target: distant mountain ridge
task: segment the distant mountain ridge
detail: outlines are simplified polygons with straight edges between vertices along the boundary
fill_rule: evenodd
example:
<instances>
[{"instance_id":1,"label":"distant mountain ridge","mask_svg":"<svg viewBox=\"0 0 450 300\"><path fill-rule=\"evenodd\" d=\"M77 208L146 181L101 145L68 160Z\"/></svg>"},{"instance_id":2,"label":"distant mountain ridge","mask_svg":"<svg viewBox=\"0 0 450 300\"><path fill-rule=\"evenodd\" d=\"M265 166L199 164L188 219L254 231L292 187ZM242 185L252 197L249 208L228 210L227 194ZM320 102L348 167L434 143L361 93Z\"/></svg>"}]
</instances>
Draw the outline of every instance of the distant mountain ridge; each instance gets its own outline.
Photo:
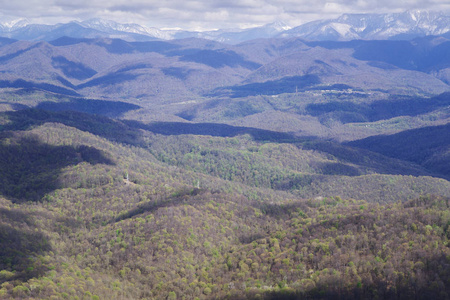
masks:
<instances>
[{"instance_id":1,"label":"distant mountain ridge","mask_svg":"<svg viewBox=\"0 0 450 300\"><path fill-rule=\"evenodd\" d=\"M428 37L405 41L355 41L345 42L315 41L308 42L299 38L259 39L236 45L232 45L196 38L166 41L129 42L119 39L94 39L65 37L49 42L30 42L0 38L0 110L15 110L27 107L100 113L144 121L223 123L232 125L293 133L303 136L316 136L336 139L340 141L360 139L382 132L395 133L399 128L412 129L417 127L443 125L450 117L450 39L443 37ZM113 109L110 102L125 102L134 106L121 105ZM349 129L350 135L343 131L344 127Z\"/></svg>"},{"instance_id":2,"label":"distant mountain ridge","mask_svg":"<svg viewBox=\"0 0 450 300\"><path fill-rule=\"evenodd\" d=\"M277 22L259 27L255 28L240 30L231 29L199 32L195 31L175 30L164 30L152 27L147 27L137 24L129 23L123 24L108 20L96 18L81 22L74 21L52 25L36 24L32 24L25 19L21 19L10 22L0 23L0 37L4 37L18 40L41 41L51 41L65 36L73 38L118 38L129 41L150 41L158 39L163 40L168 40L188 38L201 38L228 43L237 43L257 38L271 38L290 28L285 24L281 22Z\"/></svg>"},{"instance_id":3,"label":"distant mountain ridge","mask_svg":"<svg viewBox=\"0 0 450 300\"><path fill-rule=\"evenodd\" d=\"M76 38L118 38L130 41L148 41L158 39L167 40L187 38L200 38L212 40L224 43L235 44L249 40L262 38L291 37L302 38L306 40L319 41L329 40L334 41L359 40L406 40L431 35L445 35L450 33L450 16L442 12L416 11L408 11L401 13L373 14L345 14L336 19L321 20L309 22L299 26L292 28L281 22L276 22L259 27L247 29L223 29L211 31L204 31L166 30L131 23L123 24L112 21L100 19L92 19L81 22L77 21L52 25L32 24L25 19L21 19L0 23L0 36L19 40L42 41L50 41L65 36Z\"/></svg>"},{"instance_id":4,"label":"distant mountain ridge","mask_svg":"<svg viewBox=\"0 0 450 300\"><path fill-rule=\"evenodd\" d=\"M281 36L286 37L299 37L310 40L353 40L357 39L374 40L384 40L395 39L402 40L431 35L442 35L450 32L450 17L441 12L415 11L407 11L403 13L383 14L345 14L338 18L333 20L324 20L311 22L294 28L282 33Z\"/></svg>"}]
</instances>

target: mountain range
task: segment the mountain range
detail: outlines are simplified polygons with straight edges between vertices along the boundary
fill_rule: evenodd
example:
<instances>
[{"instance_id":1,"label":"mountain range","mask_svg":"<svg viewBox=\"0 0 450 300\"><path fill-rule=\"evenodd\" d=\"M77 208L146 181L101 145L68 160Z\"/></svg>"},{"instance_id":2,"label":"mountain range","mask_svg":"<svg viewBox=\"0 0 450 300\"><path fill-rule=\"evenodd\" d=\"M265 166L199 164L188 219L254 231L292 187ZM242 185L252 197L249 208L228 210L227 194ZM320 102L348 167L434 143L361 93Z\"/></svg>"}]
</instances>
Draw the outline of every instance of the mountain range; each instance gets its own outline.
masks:
<instances>
[{"instance_id":1,"label":"mountain range","mask_svg":"<svg viewBox=\"0 0 450 300\"><path fill-rule=\"evenodd\" d=\"M337 41L361 39L368 40L403 40L430 35L446 35L450 29L450 16L440 12L416 11L408 11L403 13L375 14L345 14L336 19L314 21L292 28L281 22L277 22L258 27L247 29L224 29L202 32L179 30L165 30L147 27L136 24L121 24L113 21L98 19L93 19L81 22L77 21L53 25L31 24L26 19L21 19L11 22L0 23L0 36L19 40L42 41L50 41L65 36L76 38L118 38L130 41L148 41L158 39L166 40L188 38L202 38L230 44L234 44L253 39L283 37L297 37L308 40L332 40Z\"/></svg>"},{"instance_id":2,"label":"mountain range","mask_svg":"<svg viewBox=\"0 0 450 300\"><path fill-rule=\"evenodd\" d=\"M4 24L0 44L0 299L261 299L449 299L450 291L450 43L445 14L410 12L396 15L345 15L335 20L315 22L288 30L282 23L241 31L190 32L166 31L99 20L55 25L32 25L23 21Z\"/></svg>"},{"instance_id":3,"label":"mountain range","mask_svg":"<svg viewBox=\"0 0 450 300\"><path fill-rule=\"evenodd\" d=\"M119 39L98 38L94 39L64 37L48 42L18 41L4 38L0 42L0 92L5 108L24 107L43 107L57 109L77 109L94 112L102 105L112 111L110 116L123 117L143 121L214 122L308 135L344 140L367 137L378 133L393 133L393 124L381 126L371 123L394 118L416 118L414 122L400 122L408 129L445 122L448 117L447 108L450 77L450 41L444 37L426 37L408 41L306 41L299 38L258 39L233 45L202 39L193 38L165 41L129 42ZM381 131L374 131L371 126L377 126ZM427 117L423 114L434 114Z\"/></svg>"}]
</instances>

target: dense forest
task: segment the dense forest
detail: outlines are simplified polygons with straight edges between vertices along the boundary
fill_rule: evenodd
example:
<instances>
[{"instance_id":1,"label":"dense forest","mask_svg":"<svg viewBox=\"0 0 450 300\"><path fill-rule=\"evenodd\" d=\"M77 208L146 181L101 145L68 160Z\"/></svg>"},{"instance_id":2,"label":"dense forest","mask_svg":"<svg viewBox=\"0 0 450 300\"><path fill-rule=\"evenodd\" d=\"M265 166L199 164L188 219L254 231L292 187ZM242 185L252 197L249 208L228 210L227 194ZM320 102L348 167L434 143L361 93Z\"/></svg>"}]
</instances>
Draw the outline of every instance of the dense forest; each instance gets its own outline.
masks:
<instances>
[{"instance_id":1,"label":"dense forest","mask_svg":"<svg viewBox=\"0 0 450 300\"><path fill-rule=\"evenodd\" d=\"M381 299L446 299L450 297L450 183L423 165L328 141L283 136L277 141L270 131L250 130L243 127L206 127L193 133L173 134L178 123L149 125L74 112L53 112L37 110L23 110L0 114L0 298L33 299Z\"/></svg>"},{"instance_id":2,"label":"dense forest","mask_svg":"<svg viewBox=\"0 0 450 300\"><path fill-rule=\"evenodd\" d=\"M418 38L412 41L306 41L294 36L288 38L256 39L233 45L196 38L172 40L128 41L115 38L62 38L39 42L0 39L0 299L204 299L450 299L450 61L448 36Z\"/></svg>"}]
</instances>

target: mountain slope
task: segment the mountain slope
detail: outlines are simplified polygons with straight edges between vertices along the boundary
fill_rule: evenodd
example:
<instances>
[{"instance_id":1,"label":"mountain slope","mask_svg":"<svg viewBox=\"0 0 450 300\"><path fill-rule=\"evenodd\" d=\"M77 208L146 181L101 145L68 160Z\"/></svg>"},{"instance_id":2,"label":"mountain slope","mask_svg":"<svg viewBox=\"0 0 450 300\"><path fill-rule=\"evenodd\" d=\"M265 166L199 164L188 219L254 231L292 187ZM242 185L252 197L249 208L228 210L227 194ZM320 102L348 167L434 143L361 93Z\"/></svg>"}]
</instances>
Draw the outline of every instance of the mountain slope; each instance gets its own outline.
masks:
<instances>
[{"instance_id":1,"label":"mountain slope","mask_svg":"<svg viewBox=\"0 0 450 300\"><path fill-rule=\"evenodd\" d=\"M404 124L400 129L442 124L449 118L446 107L450 59L446 52L448 41L441 38L418 39L413 42L379 41L331 42L307 42L297 39L256 40L233 46L202 39L190 39L170 41L129 42L118 39L85 39L61 38L49 43L6 40L0 48L0 92L2 96L0 110L14 110L26 107L36 107L52 109L75 109L90 113L97 106L98 113L146 122L152 121L225 123L278 131L288 131L305 136L312 135L340 140L357 139L381 133L370 128L393 133L392 124ZM121 102L111 110L105 109L111 102ZM261 122L258 116L263 116L271 122ZM368 124L385 121L391 125ZM385 112L389 108L394 108L395 114ZM406 123L406 117L415 119ZM434 96L443 93L440 98Z\"/></svg>"},{"instance_id":2,"label":"mountain slope","mask_svg":"<svg viewBox=\"0 0 450 300\"><path fill-rule=\"evenodd\" d=\"M300 37L309 40L335 40L354 40L358 39L373 40L386 40L390 39L397 40L406 40L429 35L442 35L450 31L450 17L441 12L413 11L407 11L403 13L379 14L345 14L338 18L333 20L326 20L316 21L304 24L282 33L281 37Z\"/></svg>"},{"instance_id":3,"label":"mountain slope","mask_svg":"<svg viewBox=\"0 0 450 300\"><path fill-rule=\"evenodd\" d=\"M0 192L0 297L5 298L82 298L137 299L148 297L173 299L177 297L208 299L215 297L226 299L277 299L334 297L375 299L379 296L396 298L398 292L406 298L444 296L450 292L445 284L449 278L448 268L444 268L449 251L447 244L449 199L437 196L422 197L402 204L395 199L383 204L333 197L305 199L291 192L251 186L235 180L225 180L188 168L199 156L213 163L224 154L235 158L240 165L239 171L257 164L264 166L284 165L304 169L305 158L328 162L345 159L345 152L331 151L332 145L309 144L309 150L291 145L257 142L246 136L226 138L195 135L174 137L153 134L145 130L133 128L120 121L71 112L57 113L25 111L2 114L1 152L14 158L0 163L9 165L0 174L3 183ZM14 190L17 177L23 186L37 179L47 181L46 189L31 193L24 189ZM398 176L384 175L385 186L403 183ZM426 177L405 176L406 180L415 180L416 190L426 181ZM32 168L26 168L23 156L40 158L32 161ZM448 192L448 181L434 180ZM255 176L264 176L260 167L251 169ZM390 197L392 189L383 189L385 200ZM160 160L161 148L166 152L167 162ZM356 163L365 159L346 153ZM363 186L360 181L353 185L353 190ZM174 159L180 159L184 164L174 163Z\"/></svg>"},{"instance_id":4,"label":"mountain slope","mask_svg":"<svg viewBox=\"0 0 450 300\"><path fill-rule=\"evenodd\" d=\"M289 192L302 197L337 196L362 199L370 201L387 202L396 199L408 200L423 193L448 195L448 182L428 176L441 174L404 161L387 158L370 152L342 146L336 143L305 139L298 139L291 135L249 128L209 124L200 124L189 126L182 123L164 123L147 125L136 122L128 122L124 123L73 112L58 112L54 113L36 110L4 113L3 130L32 128L48 122L57 122L102 136L111 140L145 148L158 160L164 163L204 176L213 176L221 179L254 187ZM357 189L346 189L355 182L365 182ZM387 181L396 183L385 186ZM92 161L107 161L100 158ZM93 157L99 156L92 152Z\"/></svg>"},{"instance_id":5,"label":"mountain slope","mask_svg":"<svg viewBox=\"0 0 450 300\"><path fill-rule=\"evenodd\" d=\"M450 124L440 126L428 127L400 132L394 135L386 136L376 136L361 140L350 142L349 145L370 150L384 155L410 161L422 165L429 169L437 172L449 178L450 174Z\"/></svg>"}]
</instances>

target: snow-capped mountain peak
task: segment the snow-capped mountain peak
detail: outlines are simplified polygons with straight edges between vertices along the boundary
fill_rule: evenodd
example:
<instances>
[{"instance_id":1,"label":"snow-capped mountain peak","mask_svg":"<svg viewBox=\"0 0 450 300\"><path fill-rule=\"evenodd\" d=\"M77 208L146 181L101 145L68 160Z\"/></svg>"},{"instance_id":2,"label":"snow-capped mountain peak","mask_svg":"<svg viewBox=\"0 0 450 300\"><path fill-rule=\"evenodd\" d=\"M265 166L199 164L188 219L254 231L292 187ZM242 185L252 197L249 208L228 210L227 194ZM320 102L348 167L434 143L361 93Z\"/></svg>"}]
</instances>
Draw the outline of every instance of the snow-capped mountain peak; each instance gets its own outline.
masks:
<instances>
[{"instance_id":1,"label":"snow-capped mountain peak","mask_svg":"<svg viewBox=\"0 0 450 300\"><path fill-rule=\"evenodd\" d=\"M0 16L0 36L16 39L35 40L43 40L50 41L63 36L91 38L95 37L112 38L119 38L129 41L142 41L158 39L168 40L182 38L201 38L234 44L253 39L280 37L299 37L304 39L313 40L394 39L409 39L429 35L442 35L450 32L450 16L440 12L434 12L414 10L401 13L379 14L345 14L333 20L320 20L307 23L292 29L280 20L263 26L244 29L227 29L200 32L177 30L164 30L131 23L124 24L113 21L96 18L81 22L75 21L64 24L48 25L31 24L27 19L9 19L4 16Z\"/></svg>"},{"instance_id":2,"label":"snow-capped mountain peak","mask_svg":"<svg viewBox=\"0 0 450 300\"><path fill-rule=\"evenodd\" d=\"M325 20L318 22L311 22L297 27L282 34L285 37L294 36L314 40L338 40L361 39L394 39L409 38L428 35L440 35L450 31L450 17L440 12L433 12L416 10L412 10L401 13L379 14L345 14L334 20Z\"/></svg>"},{"instance_id":3,"label":"snow-capped mountain peak","mask_svg":"<svg viewBox=\"0 0 450 300\"><path fill-rule=\"evenodd\" d=\"M119 32L137 34L147 36L154 38L163 39L170 39L172 35L168 33L156 28L151 28L141 25L133 23L126 23L124 24L109 20L102 19L98 18L94 18L80 23L81 25L89 28L98 30L104 32L112 33Z\"/></svg>"},{"instance_id":4,"label":"snow-capped mountain peak","mask_svg":"<svg viewBox=\"0 0 450 300\"><path fill-rule=\"evenodd\" d=\"M280 32L284 31L289 30L292 28L285 23L281 21L277 21L272 23L264 25L263 27L269 27L275 30Z\"/></svg>"},{"instance_id":5,"label":"snow-capped mountain peak","mask_svg":"<svg viewBox=\"0 0 450 300\"><path fill-rule=\"evenodd\" d=\"M115 31L119 31L126 32L142 34L147 32L146 28L140 25L136 24L124 24L118 23L114 21L96 18L92 19L79 23L83 26L105 32Z\"/></svg>"},{"instance_id":6,"label":"snow-capped mountain peak","mask_svg":"<svg viewBox=\"0 0 450 300\"><path fill-rule=\"evenodd\" d=\"M0 28L1 28L5 31L9 31L16 30L16 29L24 27L30 24L30 23L27 19L21 18L19 19L15 19L8 21L0 22Z\"/></svg>"}]
</instances>

